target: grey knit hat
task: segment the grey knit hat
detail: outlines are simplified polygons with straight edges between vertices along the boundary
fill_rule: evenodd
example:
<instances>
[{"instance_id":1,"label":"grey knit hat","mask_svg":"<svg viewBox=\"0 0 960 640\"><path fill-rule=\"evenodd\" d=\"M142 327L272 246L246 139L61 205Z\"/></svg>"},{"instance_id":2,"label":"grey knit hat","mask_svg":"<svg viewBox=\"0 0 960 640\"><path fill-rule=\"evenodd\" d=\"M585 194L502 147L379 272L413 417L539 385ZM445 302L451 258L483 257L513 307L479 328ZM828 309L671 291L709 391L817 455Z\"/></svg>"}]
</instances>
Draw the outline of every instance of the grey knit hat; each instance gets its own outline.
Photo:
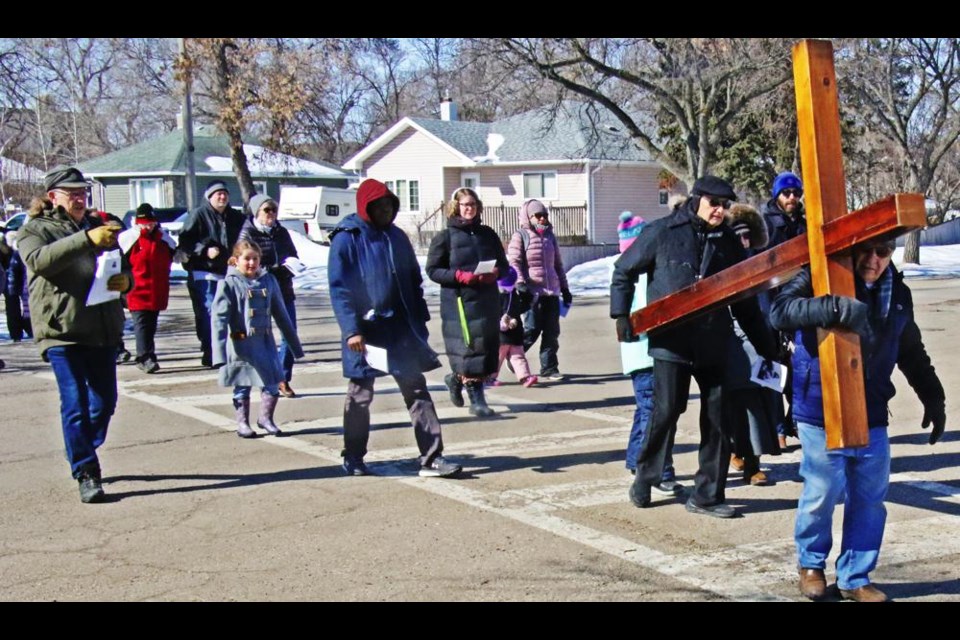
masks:
<instances>
[{"instance_id":1,"label":"grey knit hat","mask_svg":"<svg viewBox=\"0 0 960 640\"><path fill-rule=\"evenodd\" d=\"M204 193L204 197L209 200L211 196L215 193L219 191L227 191L229 194L229 190L225 181L217 179L210 182L207 186Z\"/></svg>"},{"instance_id":2,"label":"grey knit hat","mask_svg":"<svg viewBox=\"0 0 960 640\"><path fill-rule=\"evenodd\" d=\"M276 200L265 194L256 194L249 200L249 207L251 214L255 217L263 205L269 202L272 203L276 207L278 206Z\"/></svg>"}]
</instances>

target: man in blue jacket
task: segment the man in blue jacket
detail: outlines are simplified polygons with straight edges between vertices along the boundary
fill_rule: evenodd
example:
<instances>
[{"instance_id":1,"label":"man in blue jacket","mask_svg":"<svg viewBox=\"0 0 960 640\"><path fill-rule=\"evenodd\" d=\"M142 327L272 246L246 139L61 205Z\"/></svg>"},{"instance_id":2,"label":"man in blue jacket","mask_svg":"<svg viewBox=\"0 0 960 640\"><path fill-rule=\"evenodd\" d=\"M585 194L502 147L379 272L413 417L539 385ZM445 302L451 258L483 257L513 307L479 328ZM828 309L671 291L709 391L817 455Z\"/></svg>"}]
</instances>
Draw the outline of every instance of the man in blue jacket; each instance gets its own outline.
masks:
<instances>
[{"instance_id":1,"label":"man in blue jacket","mask_svg":"<svg viewBox=\"0 0 960 640\"><path fill-rule=\"evenodd\" d=\"M832 514L839 499L845 499L843 534L840 554L836 561L837 586L842 598L858 601L886 601L886 595L870 583L869 574L877 564L887 514L883 503L889 483L890 453L888 434L888 401L896 394L891 378L895 364L899 367L925 407L921 427L934 426L929 439L931 446L942 436L945 426L945 393L925 349L913 313L912 296L901 275L891 263L894 241L870 240L853 249L856 298L829 295L814 297L809 267L788 282L774 300L771 311L771 324L779 330L796 330L793 358L793 411L804 453L800 469L804 484L797 511L795 531L801 594L816 601L827 595L824 571L832 543ZM870 442L863 448L826 449L824 412L817 342L817 327L843 327L860 333Z\"/></svg>"},{"instance_id":2,"label":"man in blue jacket","mask_svg":"<svg viewBox=\"0 0 960 640\"><path fill-rule=\"evenodd\" d=\"M369 475L370 471L364 462L369 437L370 411L376 377L391 374L399 387L411 417L420 454L420 477L446 477L460 473L461 466L444 459L440 424L423 372L441 367L437 354L428 345L427 321L430 317L423 295L421 270L407 235L393 224L399 210L399 199L381 182L367 178L357 191L357 213L347 216L331 233L328 273L331 302L342 334L342 363L344 376L349 379L344 412L344 470L349 475ZM367 345L387 350L388 371L375 370L367 360Z\"/></svg>"}]
</instances>

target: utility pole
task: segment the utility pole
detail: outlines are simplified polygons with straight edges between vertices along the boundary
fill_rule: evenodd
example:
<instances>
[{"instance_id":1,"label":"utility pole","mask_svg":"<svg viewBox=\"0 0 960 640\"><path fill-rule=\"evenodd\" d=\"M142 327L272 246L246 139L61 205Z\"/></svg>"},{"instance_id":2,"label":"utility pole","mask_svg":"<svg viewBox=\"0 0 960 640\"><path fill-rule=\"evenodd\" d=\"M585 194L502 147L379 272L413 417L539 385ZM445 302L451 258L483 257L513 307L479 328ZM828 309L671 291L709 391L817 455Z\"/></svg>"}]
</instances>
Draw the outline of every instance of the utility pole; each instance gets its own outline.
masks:
<instances>
[{"instance_id":1,"label":"utility pole","mask_svg":"<svg viewBox=\"0 0 960 640\"><path fill-rule=\"evenodd\" d=\"M196 177L195 172L193 134L191 92L191 69L185 67L184 78L184 95L182 105L183 139L186 152L186 172L185 183L186 197L188 209L192 209L197 206L196 195ZM181 57L185 56L185 38L178 38L179 52Z\"/></svg>"}]
</instances>

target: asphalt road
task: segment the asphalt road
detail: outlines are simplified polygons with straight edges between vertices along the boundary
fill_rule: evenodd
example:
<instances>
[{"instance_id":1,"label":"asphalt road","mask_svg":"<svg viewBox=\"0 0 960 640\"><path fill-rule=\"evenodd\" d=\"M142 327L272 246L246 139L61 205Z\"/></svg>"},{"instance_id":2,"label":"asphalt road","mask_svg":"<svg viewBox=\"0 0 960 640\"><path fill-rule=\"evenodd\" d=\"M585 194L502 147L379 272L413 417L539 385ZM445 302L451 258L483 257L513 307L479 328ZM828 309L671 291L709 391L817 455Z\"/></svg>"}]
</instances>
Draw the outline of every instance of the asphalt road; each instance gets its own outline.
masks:
<instances>
[{"instance_id":1,"label":"asphalt road","mask_svg":"<svg viewBox=\"0 0 960 640\"><path fill-rule=\"evenodd\" d=\"M444 429L446 456L465 465L461 479L417 478L414 439L399 393L388 380L379 381L368 460L377 477L345 477L340 469L341 415L345 385L339 367L339 335L326 297L313 293L299 297L300 333L308 356L297 365L292 385L301 397L281 400L276 416L287 437L240 440L233 432L229 389L218 388L214 372L201 369L185 288L174 289L171 310L162 315L158 347L163 371L148 377L130 364L119 367L120 402L101 456L109 502L83 505L63 457L55 381L33 345L0 344L8 368L0 373L0 433L0 601L105 600L271 601L276 600L705 601L728 600L798 600L792 533L798 491L800 450L762 460L775 485L751 488L732 475L727 498L745 517L725 521L686 513L681 500L655 496L653 508L638 511L626 498L631 478L622 462L633 409L630 381L619 373L619 356L605 299L579 300L562 324L560 361L567 380L526 390L503 371L508 384L487 392L498 417L481 421L449 403L440 370L428 373ZM948 434L933 448L919 427L922 408L899 372L890 430L894 456L885 542L873 580L896 600L960 600L960 416L956 404L960 381L960 280L912 281L919 324L948 394ZM696 467L698 401L695 387L679 426L675 455L680 480L689 485ZM442 353L435 298L432 343ZM837 509L835 537L839 546L842 507Z\"/></svg>"}]
</instances>

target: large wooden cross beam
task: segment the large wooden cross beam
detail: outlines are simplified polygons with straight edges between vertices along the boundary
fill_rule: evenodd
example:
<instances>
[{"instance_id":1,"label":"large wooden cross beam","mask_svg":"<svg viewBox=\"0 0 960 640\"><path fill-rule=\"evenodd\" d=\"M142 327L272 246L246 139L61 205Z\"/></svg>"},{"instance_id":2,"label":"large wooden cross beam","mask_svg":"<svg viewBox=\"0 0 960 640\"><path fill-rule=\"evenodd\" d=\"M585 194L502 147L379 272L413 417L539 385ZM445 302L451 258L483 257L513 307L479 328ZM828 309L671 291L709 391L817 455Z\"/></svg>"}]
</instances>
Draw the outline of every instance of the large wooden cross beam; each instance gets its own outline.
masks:
<instances>
[{"instance_id":1,"label":"large wooden cross beam","mask_svg":"<svg viewBox=\"0 0 960 640\"><path fill-rule=\"evenodd\" d=\"M630 315L634 333L641 333L674 324L781 284L810 262L814 294L855 295L850 247L876 236L901 234L926 225L924 200L921 194L896 194L853 213L847 213L840 136L839 112L832 46L829 41L805 40L794 46L793 57L807 224L807 237L798 237L654 302ZM865 446L869 440L859 338L855 332L839 329L817 329L828 448Z\"/></svg>"}]
</instances>

